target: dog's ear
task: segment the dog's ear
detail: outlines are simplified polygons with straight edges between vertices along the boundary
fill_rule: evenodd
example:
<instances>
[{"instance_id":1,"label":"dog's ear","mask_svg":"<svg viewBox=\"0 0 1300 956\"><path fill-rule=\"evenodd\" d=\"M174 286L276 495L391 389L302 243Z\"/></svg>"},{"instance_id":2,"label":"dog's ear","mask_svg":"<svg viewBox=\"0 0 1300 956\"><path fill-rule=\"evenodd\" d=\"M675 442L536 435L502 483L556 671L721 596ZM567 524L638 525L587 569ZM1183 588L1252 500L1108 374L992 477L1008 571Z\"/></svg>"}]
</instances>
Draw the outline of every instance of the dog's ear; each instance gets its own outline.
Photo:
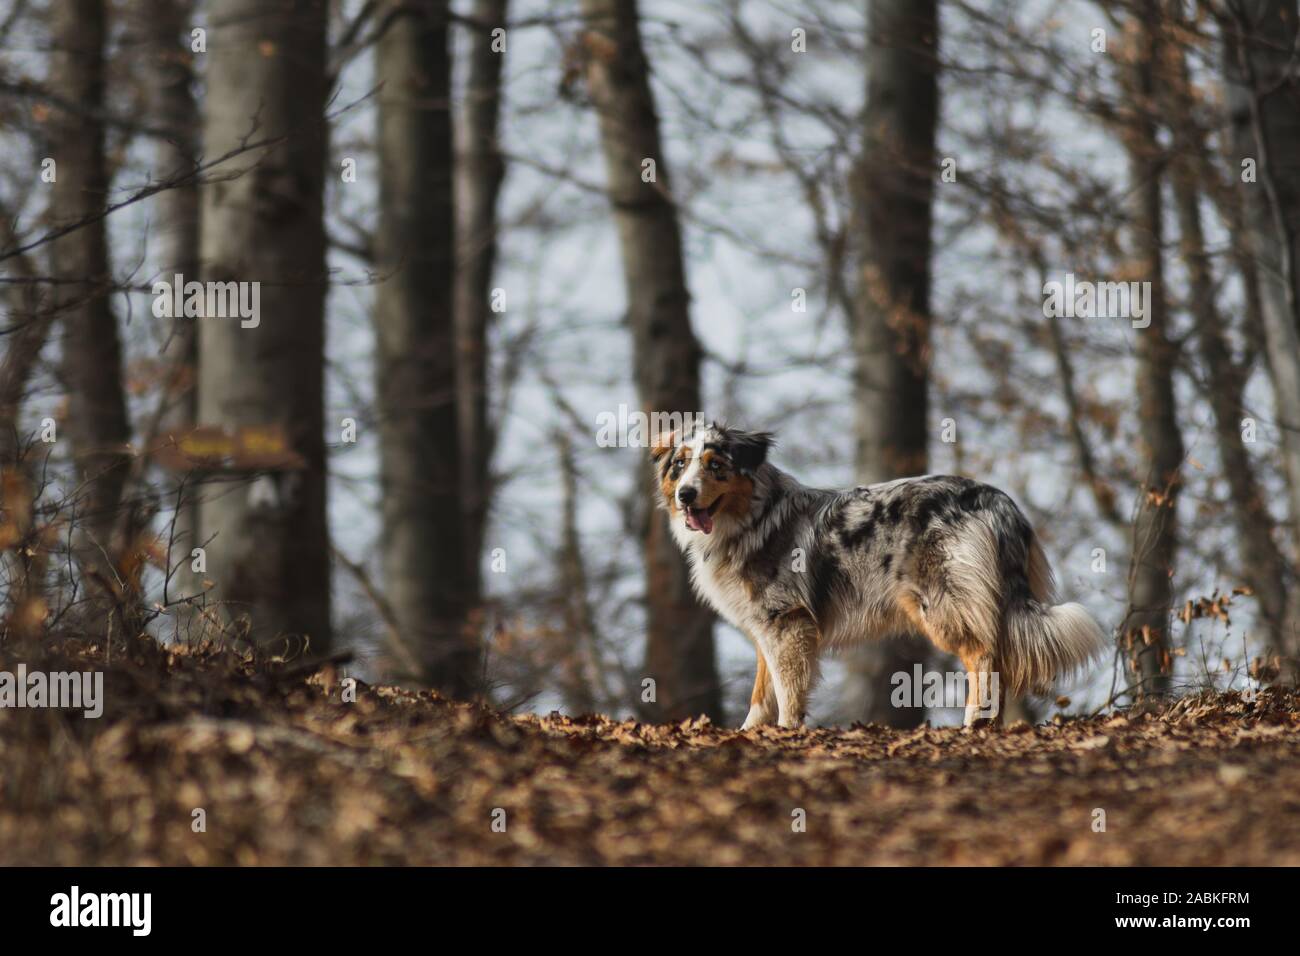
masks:
<instances>
[{"instance_id":1,"label":"dog's ear","mask_svg":"<svg viewBox=\"0 0 1300 956\"><path fill-rule=\"evenodd\" d=\"M768 432L736 432L733 436L729 445L729 456L737 469L742 473L751 473L765 462L769 449L775 444L774 436Z\"/></svg>"},{"instance_id":2,"label":"dog's ear","mask_svg":"<svg viewBox=\"0 0 1300 956\"><path fill-rule=\"evenodd\" d=\"M680 436L676 430L659 432L651 439L650 452L652 459L657 461L679 444Z\"/></svg>"}]
</instances>

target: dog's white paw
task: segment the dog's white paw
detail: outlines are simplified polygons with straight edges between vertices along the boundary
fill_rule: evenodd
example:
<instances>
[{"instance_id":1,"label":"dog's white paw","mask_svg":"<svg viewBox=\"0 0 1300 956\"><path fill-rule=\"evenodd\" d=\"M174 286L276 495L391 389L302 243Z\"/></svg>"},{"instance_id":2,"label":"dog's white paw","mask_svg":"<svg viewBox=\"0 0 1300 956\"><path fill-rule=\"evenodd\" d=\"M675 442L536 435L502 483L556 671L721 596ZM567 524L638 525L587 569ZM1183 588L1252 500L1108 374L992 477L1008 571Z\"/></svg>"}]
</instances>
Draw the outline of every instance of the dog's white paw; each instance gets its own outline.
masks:
<instances>
[{"instance_id":1,"label":"dog's white paw","mask_svg":"<svg viewBox=\"0 0 1300 956\"><path fill-rule=\"evenodd\" d=\"M751 706L747 716L741 727L742 731L776 723L775 716L769 713L767 709L756 706Z\"/></svg>"},{"instance_id":2,"label":"dog's white paw","mask_svg":"<svg viewBox=\"0 0 1300 956\"><path fill-rule=\"evenodd\" d=\"M968 730L999 726L1001 722L998 720L999 714L997 707L987 708L967 706L965 712L963 727Z\"/></svg>"}]
</instances>

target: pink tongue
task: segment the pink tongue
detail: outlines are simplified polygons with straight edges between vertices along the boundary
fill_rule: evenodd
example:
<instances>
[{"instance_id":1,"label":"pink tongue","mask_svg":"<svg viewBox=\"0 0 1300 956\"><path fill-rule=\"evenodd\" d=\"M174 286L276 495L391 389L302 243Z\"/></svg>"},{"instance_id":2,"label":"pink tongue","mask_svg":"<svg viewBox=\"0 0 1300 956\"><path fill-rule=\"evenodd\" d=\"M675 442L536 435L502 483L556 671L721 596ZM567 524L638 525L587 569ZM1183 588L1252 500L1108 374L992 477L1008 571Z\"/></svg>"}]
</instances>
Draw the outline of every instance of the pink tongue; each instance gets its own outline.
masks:
<instances>
[{"instance_id":1,"label":"pink tongue","mask_svg":"<svg viewBox=\"0 0 1300 956\"><path fill-rule=\"evenodd\" d=\"M686 517L686 521L688 528L701 531L706 534L710 534L713 528L713 519L706 509L688 509Z\"/></svg>"}]
</instances>

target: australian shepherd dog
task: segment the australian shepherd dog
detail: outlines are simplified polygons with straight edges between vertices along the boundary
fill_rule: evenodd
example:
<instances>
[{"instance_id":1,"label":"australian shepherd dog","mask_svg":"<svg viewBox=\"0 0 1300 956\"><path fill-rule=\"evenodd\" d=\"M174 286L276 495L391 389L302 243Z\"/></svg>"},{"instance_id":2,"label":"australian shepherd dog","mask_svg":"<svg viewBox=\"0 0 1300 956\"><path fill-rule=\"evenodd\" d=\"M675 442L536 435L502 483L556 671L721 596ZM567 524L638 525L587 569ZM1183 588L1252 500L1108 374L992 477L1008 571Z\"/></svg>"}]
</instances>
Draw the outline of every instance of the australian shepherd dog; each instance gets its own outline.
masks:
<instances>
[{"instance_id":1,"label":"australian shepherd dog","mask_svg":"<svg viewBox=\"0 0 1300 956\"><path fill-rule=\"evenodd\" d=\"M783 727L802 726L821 651L838 649L871 639L912 632L924 634L937 648L956 655L967 669L965 725L997 721L1006 694L1047 693L1055 679L1081 667L1105 646L1106 636L1088 612L1077 603L1056 604L1052 570L1028 520L1008 495L996 488L964 477L927 475L835 492L807 487L766 460L773 436L711 424L658 435L651 445L660 505L667 511L673 535L688 559L696 592L724 618L749 637L757 649L757 672L745 728L775 723Z\"/></svg>"}]
</instances>

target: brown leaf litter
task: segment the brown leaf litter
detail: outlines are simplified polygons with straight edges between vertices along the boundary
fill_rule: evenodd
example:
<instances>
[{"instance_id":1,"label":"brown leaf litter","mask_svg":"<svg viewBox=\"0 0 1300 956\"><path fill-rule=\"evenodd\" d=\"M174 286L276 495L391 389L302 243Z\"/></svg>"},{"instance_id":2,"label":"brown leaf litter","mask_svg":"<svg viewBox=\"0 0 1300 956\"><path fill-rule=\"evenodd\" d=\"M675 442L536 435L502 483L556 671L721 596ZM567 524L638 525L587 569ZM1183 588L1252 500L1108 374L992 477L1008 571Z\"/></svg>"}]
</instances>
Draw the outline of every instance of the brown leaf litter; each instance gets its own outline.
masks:
<instances>
[{"instance_id":1,"label":"brown leaf litter","mask_svg":"<svg viewBox=\"0 0 1300 956\"><path fill-rule=\"evenodd\" d=\"M510 716L422 692L359 684L352 704L332 668L308 677L226 651L166 649L141 641L107 662L100 646L68 640L38 665L51 670L104 669L106 705L98 721L70 711L0 709L0 864L381 864L424 865L617 864L809 865L943 864L1300 865L1300 696L1293 691L1189 696L1151 714L1122 713L999 730L847 728L733 731L701 719L661 726L592 716ZM0 670L13 670L14 659L0 648Z\"/></svg>"}]
</instances>

